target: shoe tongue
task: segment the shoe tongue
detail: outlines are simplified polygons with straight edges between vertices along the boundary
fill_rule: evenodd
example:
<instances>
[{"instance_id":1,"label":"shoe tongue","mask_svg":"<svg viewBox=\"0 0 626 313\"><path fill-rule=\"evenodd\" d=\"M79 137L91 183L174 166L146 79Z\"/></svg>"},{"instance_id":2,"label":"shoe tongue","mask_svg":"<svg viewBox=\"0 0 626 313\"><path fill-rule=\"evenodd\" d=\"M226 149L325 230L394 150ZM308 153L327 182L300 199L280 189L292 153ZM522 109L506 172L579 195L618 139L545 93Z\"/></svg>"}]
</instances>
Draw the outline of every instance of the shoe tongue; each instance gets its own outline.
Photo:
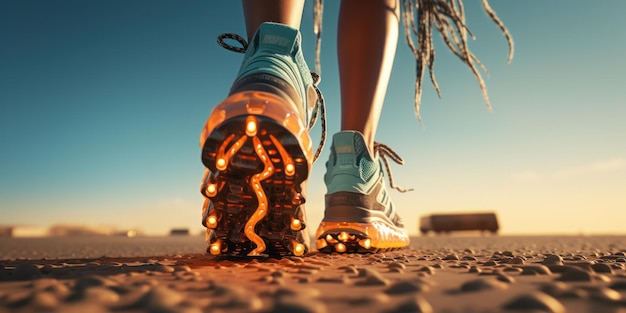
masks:
<instances>
[{"instance_id":1,"label":"shoe tongue","mask_svg":"<svg viewBox=\"0 0 626 313\"><path fill-rule=\"evenodd\" d=\"M285 25L274 23L265 23L260 26L257 33L258 41L260 47L270 49L277 53L290 54L294 49L298 41L298 30L294 28Z\"/></svg>"}]
</instances>

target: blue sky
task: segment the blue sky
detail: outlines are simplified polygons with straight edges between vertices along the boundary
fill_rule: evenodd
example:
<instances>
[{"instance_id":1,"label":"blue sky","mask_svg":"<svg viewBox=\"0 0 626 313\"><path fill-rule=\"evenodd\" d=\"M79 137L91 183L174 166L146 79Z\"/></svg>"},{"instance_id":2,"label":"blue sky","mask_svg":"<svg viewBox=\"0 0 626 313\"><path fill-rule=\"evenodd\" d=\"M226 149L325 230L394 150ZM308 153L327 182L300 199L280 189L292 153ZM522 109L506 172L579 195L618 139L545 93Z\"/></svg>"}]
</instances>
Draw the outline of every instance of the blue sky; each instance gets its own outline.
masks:
<instances>
[{"instance_id":1,"label":"blue sky","mask_svg":"<svg viewBox=\"0 0 626 313\"><path fill-rule=\"evenodd\" d=\"M243 15L239 1L114 1L30 1L2 0L0 8L0 224L48 225L58 223L79 223L142 229L151 234L165 233L172 227L186 227L199 232L201 196L198 191L202 170L198 143L200 131L212 107L225 97L243 56L220 48L214 40L222 32L244 33ZM416 189L407 194L392 193L410 232L416 233L420 214L493 210L499 214L503 233L622 233L626 215L626 88L626 60L625 1L613 0L590 3L576 0L567 2L522 1L492 1L492 5L514 37L516 48L514 62L506 64L507 48L505 39L475 1L465 1L468 25L477 38L469 46L490 70L486 81L494 112L487 111L476 82L469 70L438 42L436 73L444 97L439 100L427 81L422 102L423 127L419 125L413 111L414 59L401 36L377 139L393 147L405 158L406 166L392 166L397 184ZM339 130L339 88L335 47L339 1L325 1L322 53L322 90L326 96L330 134ZM322 180L327 149L315 165L309 185L308 214L312 231L322 217L324 188ZM302 24L304 56L313 65L312 3L307 1ZM319 136L318 128L311 134L315 142Z\"/></svg>"}]
</instances>

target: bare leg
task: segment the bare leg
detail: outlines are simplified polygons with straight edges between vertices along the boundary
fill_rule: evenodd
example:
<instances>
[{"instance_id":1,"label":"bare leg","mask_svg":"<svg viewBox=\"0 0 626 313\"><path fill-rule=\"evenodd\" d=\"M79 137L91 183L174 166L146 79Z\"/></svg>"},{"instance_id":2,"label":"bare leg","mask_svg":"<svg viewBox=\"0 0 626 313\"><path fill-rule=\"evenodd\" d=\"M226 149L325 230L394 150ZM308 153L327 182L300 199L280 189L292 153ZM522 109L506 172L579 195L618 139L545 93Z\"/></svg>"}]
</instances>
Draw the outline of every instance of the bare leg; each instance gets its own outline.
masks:
<instances>
[{"instance_id":1,"label":"bare leg","mask_svg":"<svg viewBox=\"0 0 626 313\"><path fill-rule=\"evenodd\" d=\"M380 115L382 108L395 54L398 37L399 17L399 5L397 0L380 0L376 1L350 0L342 0L340 10L338 32L338 54L341 94L341 130L355 130L363 133L367 144L372 149Z\"/></svg>"},{"instance_id":2,"label":"bare leg","mask_svg":"<svg viewBox=\"0 0 626 313\"><path fill-rule=\"evenodd\" d=\"M265 22L274 22L284 24L292 27L298 29L300 28L302 13L304 5L304 0L267 0L263 1L259 0L242 0L246 28L248 39L252 39L256 31L261 24Z\"/></svg>"}]
</instances>

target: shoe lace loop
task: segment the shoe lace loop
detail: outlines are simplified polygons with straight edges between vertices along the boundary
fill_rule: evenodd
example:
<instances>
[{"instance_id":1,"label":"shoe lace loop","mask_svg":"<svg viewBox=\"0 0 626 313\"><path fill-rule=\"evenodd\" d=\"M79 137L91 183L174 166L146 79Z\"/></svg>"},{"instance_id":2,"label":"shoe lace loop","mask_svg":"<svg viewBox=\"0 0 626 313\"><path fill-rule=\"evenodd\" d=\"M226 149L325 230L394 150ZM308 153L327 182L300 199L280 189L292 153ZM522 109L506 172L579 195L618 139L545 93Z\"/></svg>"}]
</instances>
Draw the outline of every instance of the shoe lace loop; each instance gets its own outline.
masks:
<instances>
[{"instance_id":1,"label":"shoe lace loop","mask_svg":"<svg viewBox=\"0 0 626 313\"><path fill-rule=\"evenodd\" d=\"M248 43L247 42L244 38L237 34L231 33L223 33L217 37L217 41L220 46L230 51L236 52L239 53L245 53L248 47ZM241 47L234 46L224 41L225 39L229 39L234 40L241 44Z\"/></svg>"},{"instance_id":2,"label":"shoe lace loop","mask_svg":"<svg viewBox=\"0 0 626 313\"><path fill-rule=\"evenodd\" d=\"M318 85L322 78L316 72L310 71L313 81L313 87L317 95L317 100L313 109L308 125L308 130L312 129L316 123L319 115L321 122L321 138L313 158L313 163L317 161L323 149L327 135L326 120L326 114L324 97L319 88ZM217 43L222 47L230 51L241 53L245 53L249 44L244 38L237 34L231 33L223 33L217 37ZM229 39L237 41L241 46L234 46L226 42L225 39Z\"/></svg>"},{"instance_id":3,"label":"shoe lace loop","mask_svg":"<svg viewBox=\"0 0 626 313\"><path fill-rule=\"evenodd\" d=\"M378 154L382 160L389 178L390 187L404 193L404 192L413 191L413 188L405 189L395 185L393 179L393 177L387 157L394 161L396 163L400 165L404 165L404 160L400 157L398 153L388 146L382 143L378 142L374 142L374 154Z\"/></svg>"}]
</instances>

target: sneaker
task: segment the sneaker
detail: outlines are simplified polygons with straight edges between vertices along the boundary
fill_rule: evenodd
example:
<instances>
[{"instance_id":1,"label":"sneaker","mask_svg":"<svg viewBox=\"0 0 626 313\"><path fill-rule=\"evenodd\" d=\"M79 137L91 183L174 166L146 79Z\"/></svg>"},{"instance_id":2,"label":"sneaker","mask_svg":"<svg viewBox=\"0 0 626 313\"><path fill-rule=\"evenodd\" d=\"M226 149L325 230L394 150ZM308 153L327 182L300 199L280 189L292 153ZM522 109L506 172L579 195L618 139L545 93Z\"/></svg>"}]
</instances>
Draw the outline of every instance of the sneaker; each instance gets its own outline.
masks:
<instances>
[{"instance_id":1,"label":"sneaker","mask_svg":"<svg viewBox=\"0 0 626 313\"><path fill-rule=\"evenodd\" d=\"M329 253L335 251L340 253L353 252L372 252L389 249L401 248L409 245L409 239L408 235L385 186L383 170L383 163L388 172L388 163L384 157L388 155L400 164L402 161L397 154L384 145L376 144L373 153L367 148L363 135L359 132L353 131L343 131L334 135L330 153L330 157L326 165L327 171L324 178L327 187L325 215L316 233L316 244L319 251ZM394 183L390 178L392 188Z\"/></svg>"},{"instance_id":2,"label":"sneaker","mask_svg":"<svg viewBox=\"0 0 626 313\"><path fill-rule=\"evenodd\" d=\"M206 168L200 192L206 197L202 210L202 224L206 227L207 252L214 255L231 256L269 256L302 255L310 249L304 208L305 198L305 185L313 160L311 140L308 133L321 103L318 99L319 91L304 60L300 46L300 34L298 30L281 24L267 23L261 25L249 45L240 37L231 34L228 38L239 40L245 48L239 48L245 55L241 68L227 98L214 108L201 133L202 161Z\"/></svg>"}]
</instances>

